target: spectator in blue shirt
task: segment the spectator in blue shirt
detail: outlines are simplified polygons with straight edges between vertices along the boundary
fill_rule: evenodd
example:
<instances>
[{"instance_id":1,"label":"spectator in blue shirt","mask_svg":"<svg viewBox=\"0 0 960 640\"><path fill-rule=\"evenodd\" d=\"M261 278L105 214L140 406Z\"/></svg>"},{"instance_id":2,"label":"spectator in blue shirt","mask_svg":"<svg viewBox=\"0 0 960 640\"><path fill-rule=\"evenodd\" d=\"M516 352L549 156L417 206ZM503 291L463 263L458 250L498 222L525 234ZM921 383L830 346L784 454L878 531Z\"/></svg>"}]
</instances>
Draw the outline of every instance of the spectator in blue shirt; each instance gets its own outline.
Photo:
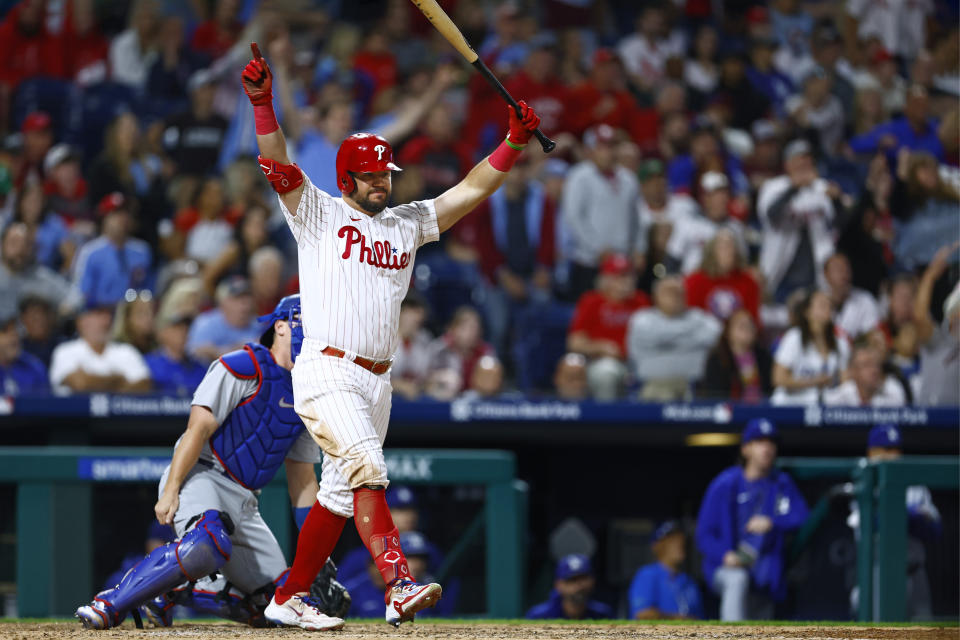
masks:
<instances>
[{"instance_id":1,"label":"spectator in blue shirt","mask_svg":"<svg viewBox=\"0 0 960 640\"><path fill-rule=\"evenodd\" d=\"M945 151L938 133L938 120L929 116L929 100L926 88L921 85L913 85L908 92L903 116L881 124L866 133L853 137L849 142L849 146L855 153L874 153L881 150L887 154L889 167L897 166L897 153L902 147L914 151L925 151L933 155L942 164L945 160Z\"/></svg>"},{"instance_id":2,"label":"spectator in blue shirt","mask_svg":"<svg viewBox=\"0 0 960 640\"><path fill-rule=\"evenodd\" d=\"M595 580L590 559L584 554L569 554L560 559L556 567L554 587L548 600L531 608L525 616L529 619L608 619L613 617L613 611L607 604L589 599L595 587Z\"/></svg>"},{"instance_id":3,"label":"spectator in blue shirt","mask_svg":"<svg viewBox=\"0 0 960 640\"><path fill-rule=\"evenodd\" d=\"M145 357L156 392L179 396L191 396L207 370L202 364L187 354L186 348L188 332L193 318L188 314L161 316L157 322L157 336L158 348Z\"/></svg>"},{"instance_id":4,"label":"spectator in blue shirt","mask_svg":"<svg viewBox=\"0 0 960 640\"><path fill-rule=\"evenodd\" d=\"M719 474L710 484L703 499L698 517L696 541L703 558L703 573L708 584L721 597L720 614L723 621L771 618L773 602L782 600L786 594L783 563L784 541L787 533L800 527L808 513L807 505L788 474L773 467L777 453L777 430L770 421L761 418L749 421L743 432L741 450L743 464L730 467Z\"/></svg>"},{"instance_id":5,"label":"spectator in blue shirt","mask_svg":"<svg viewBox=\"0 0 960 640\"><path fill-rule=\"evenodd\" d=\"M53 350L64 339L57 331L55 310L52 304L45 298L35 295L28 295L21 300L19 310L19 319L23 332L21 338L22 349L39 359L45 366L49 366Z\"/></svg>"},{"instance_id":6,"label":"spectator in blue shirt","mask_svg":"<svg viewBox=\"0 0 960 640\"><path fill-rule=\"evenodd\" d=\"M790 77L778 70L774 65L774 54L776 47L776 41L770 36L760 36L751 40L750 57L751 64L746 70L746 77L754 88L765 96L772 106L778 117L783 118L787 115L784 107L787 100L794 92L794 86Z\"/></svg>"},{"instance_id":7,"label":"spectator in blue shirt","mask_svg":"<svg viewBox=\"0 0 960 640\"><path fill-rule=\"evenodd\" d=\"M201 314L194 321L189 332L187 344L188 352L202 362L208 363L228 352L240 348L248 342L257 342L263 330L255 317L254 304L249 283L243 276L234 276L221 282L216 291L217 308Z\"/></svg>"},{"instance_id":8,"label":"spectator in blue shirt","mask_svg":"<svg viewBox=\"0 0 960 640\"><path fill-rule=\"evenodd\" d=\"M704 125L692 132L689 144L689 152L676 155L668 166L667 175L671 191L691 193L698 177L706 168L708 164L718 160L722 162L723 170L730 181L731 191L734 195L739 196L747 194L749 190L749 183L743 171L742 164L738 158L725 150L718 132L710 126Z\"/></svg>"},{"instance_id":9,"label":"spectator in blue shirt","mask_svg":"<svg viewBox=\"0 0 960 640\"><path fill-rule=\"evenodd\" d=\"M640 568L635 575L629 588L628 601L630 619L703 619L702 599L698 585L689 575L679 570L686 560L686 547L687 537L678 522L670 520L663 523L654 531L651 543L656 562Z\"/></svg>"},{"instance_id":10,"label":"spectator in blue shirt","mask_svg":"<svg viewBox=\"0 0 960 640\"><path fill-rule=\"evenodd\" d=\"M335 165L336 155L341 141L353 131L353 106L348 100L332 102L319 108L318 118L319 122L318 130L306 131L300 139L297 147L298 165L318 188L332 195L339 195L335 173L329 169Z\"/></svg>"},{"instance_id":11,"label":"spectator in blue shirt","mask_svg":"<svg viewBox=\"0 0 960 640\"><path fill-rule=\"evenodd\" d=\"M22 350L20 340L16 315L0 319L0 395L12 397L21 395L49 393L47 370L41 361L34 356Z\"/></svg>"},{"instance_id":12,"label":"spectator in blue shirt","mask_svg":"<svg viewBox=\"0 0 960 640\"><path fill-rule=\"evenodd\" d=\"M74 269L74 280L89 305L113 305L122 300L128 289L150 289L152 252L148 244L142 240L130 237L132 222L129 202L120 192L114 192L106 196L100 201L97 211L101 218L101 235L83 246L77 257Z\"/></svg>"}]
</instances>

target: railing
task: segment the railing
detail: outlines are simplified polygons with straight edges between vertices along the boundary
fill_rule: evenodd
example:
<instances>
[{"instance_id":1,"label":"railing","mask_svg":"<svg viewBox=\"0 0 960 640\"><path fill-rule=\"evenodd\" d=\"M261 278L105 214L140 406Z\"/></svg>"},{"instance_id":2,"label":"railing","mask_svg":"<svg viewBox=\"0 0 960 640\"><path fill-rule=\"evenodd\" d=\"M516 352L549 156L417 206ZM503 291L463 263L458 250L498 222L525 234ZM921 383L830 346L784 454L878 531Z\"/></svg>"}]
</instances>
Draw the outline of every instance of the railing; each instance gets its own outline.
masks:
<instances>
[{"instance_id":1,"label":"railing","mask_svg":"<svg viewBox=\"0 0 960 640\"><path fill-rule=\"evenodd\" d=\"M745 405L726 402L704 402L655 404L625 401L609 403L586 402L570 402L552 399L512 398L485 400L458 399L451 402L440 402L428 400L409 401L394 397L391 419L392 423L547 422L555 424L590 422L617 424L680 424L709 426L740 425L753 418L765 417L782 426L822 427L827 426L871 426L878 423L889 422L901 425L957 429L960 412L958 407L914 407L892 408L803 406L799 407L777 407L766 405ZM160 396L138 396L93 394L62 397L41 396L12 398L0 396L0 428L3 424L2 416L21 417L78 417L101 418L144 417L155 418L188 416L191 398Z\"/></svg>"},{"instance_id":2,"label":"railing","mask_svg":"<svg viewBox=\"0 0 960 640\"><path fill-rule=\"evenodd\" d=\"M797 479L826 478L849 479L855 483L855 498L858 502L861 526L865 527L875 521L876 527L871 536L861 532L857 544L857 571L859 588L858 619L862 621L906 621L907 521L905 498L907 486L924 485L933 489L960 489L960 461L956 457L918 456L885 461L871 462L864 458L781 458L777 465L787 470ZM883 585L874 599L878 585Z\"/></svg>"}]
</instances>

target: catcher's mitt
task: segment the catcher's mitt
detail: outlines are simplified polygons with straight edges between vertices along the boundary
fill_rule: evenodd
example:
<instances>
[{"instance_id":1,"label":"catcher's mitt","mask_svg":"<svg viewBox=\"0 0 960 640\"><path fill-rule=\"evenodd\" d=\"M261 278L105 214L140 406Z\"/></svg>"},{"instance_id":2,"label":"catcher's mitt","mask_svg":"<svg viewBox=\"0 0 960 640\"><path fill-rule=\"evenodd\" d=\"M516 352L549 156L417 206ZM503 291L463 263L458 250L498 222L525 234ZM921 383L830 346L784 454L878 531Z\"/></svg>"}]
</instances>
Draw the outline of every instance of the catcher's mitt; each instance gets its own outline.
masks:
<instances>
[{"instance_id":1,"label":"catcher's mitt","mask_svg":"<svg viewBox=\"0 0 960 640\"><path fill-rule=\"evenodd\" d=\"M337 568L334 562L329 558L310 588L310 596L320 600L322 604L320 608L323 613L333 617L345 618L350 608L352 601L350 594L344 586L336 580Z\"/></svg>"}]
</instances>

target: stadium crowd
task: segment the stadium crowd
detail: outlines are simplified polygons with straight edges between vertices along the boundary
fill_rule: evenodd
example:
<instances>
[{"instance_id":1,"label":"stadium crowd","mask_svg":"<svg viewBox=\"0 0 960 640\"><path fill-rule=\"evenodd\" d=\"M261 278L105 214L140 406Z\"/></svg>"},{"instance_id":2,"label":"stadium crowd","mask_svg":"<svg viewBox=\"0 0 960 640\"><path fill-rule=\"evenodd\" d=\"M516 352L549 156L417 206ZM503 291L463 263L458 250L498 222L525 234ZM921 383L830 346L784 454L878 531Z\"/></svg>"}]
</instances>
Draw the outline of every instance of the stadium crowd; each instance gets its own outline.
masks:
<instances>
[{"instance_id":1,"label":"stadium crowd","mask_svg":"<svg viewBox=\"0 0 960 640\"><path fill-rule=\"evenodd\" d=\"M395 392L409 398L492 397L504 392L545 393L572 400L729 398L737 401L858 405L959 404L960 292L957 282L960 114L960 33L955 3L887 3L814 1L637 3L627 0L531 0L511 2L440 2L513 94L530 102L559 146L549 157L531 144L501 190L419 257L400 319L402 342L391 373ZM437 196L457 180L501 139L504 104L406 0L355 3L302 0L141 0L128 4L73 0L0 1L0 229L0 371L4 395L101 391L190 395L212 359L260 336L256 318L297 287L295 248L276 201L256 167L253 119L238 80L252 40L259 41L275 73L279 118L300 166L320 188L337 195L333 166L338 143L353 130L376 131L393 142L403 172L394 175L394 202Z\"/></svg>"}]
</instances>

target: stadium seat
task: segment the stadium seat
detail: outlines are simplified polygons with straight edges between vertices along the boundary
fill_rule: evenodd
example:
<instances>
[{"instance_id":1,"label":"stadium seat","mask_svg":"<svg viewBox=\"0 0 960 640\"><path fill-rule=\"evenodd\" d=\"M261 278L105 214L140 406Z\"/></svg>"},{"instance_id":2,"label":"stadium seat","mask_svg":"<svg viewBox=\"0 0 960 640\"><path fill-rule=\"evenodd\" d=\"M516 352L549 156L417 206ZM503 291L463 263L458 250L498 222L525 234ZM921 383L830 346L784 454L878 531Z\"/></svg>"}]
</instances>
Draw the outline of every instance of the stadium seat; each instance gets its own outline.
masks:
<instances>
[{"instance_id":1,"label":"stadium seat","mask_svg":"<svg viewBox=\"0 0 960 640\"><path fill-rule=\"evenodd\" d=\"M81 149L88 160L92 159L102 147L105 130L112 120L123 112L135 110L139 103L135 91L125 85L115 83L104 83L87 87L82 93L80 100L81 116L79 120L72 120L67 135L69 141Z\"/></svg>"},{"instance_id":2,"label":"stadium seat","mask_svg":"<svg viewBox=\"0 0 960 640\"><path fill-rule=\"evenodd\" d=\"M34 111L43 111L49 114L53 122L55 139L61 139L64 131L79 124L81 114L77 108L79 88L70 82L50 77L41 76L24 80L17 89L12 106L12 119L15 127L18 131L24 118Z\"/></svg>"},{"instance_id":3,"label":"stadium seat","mask_svg":"<svg viewBox=\"0 0 960 640\"><path fill-rule=\"evenodd\" d=\"M466 305L480 308L482 301L482 277L476 265L452 260L444 251L434 251L427 254L417 256L417 262L414 268L414 286L426 299L431 312L429 322L437 333L442 333L457 308Z\"/></svg>"},{"instance_id":4,"label":"stadium seat","mask_svg":"<svg viewBox=\"0 0 960 640\"><path fill-rule=\"evenodd\" d=\"M515 330L515 338L512 350L518 389L525 392L546 389L552 387L552 377L556 364L566 351L566 343L568 328L574 312L574 306L553 302L545 305L532 305L518 314Z\"/></svg>"}]
</instances>

